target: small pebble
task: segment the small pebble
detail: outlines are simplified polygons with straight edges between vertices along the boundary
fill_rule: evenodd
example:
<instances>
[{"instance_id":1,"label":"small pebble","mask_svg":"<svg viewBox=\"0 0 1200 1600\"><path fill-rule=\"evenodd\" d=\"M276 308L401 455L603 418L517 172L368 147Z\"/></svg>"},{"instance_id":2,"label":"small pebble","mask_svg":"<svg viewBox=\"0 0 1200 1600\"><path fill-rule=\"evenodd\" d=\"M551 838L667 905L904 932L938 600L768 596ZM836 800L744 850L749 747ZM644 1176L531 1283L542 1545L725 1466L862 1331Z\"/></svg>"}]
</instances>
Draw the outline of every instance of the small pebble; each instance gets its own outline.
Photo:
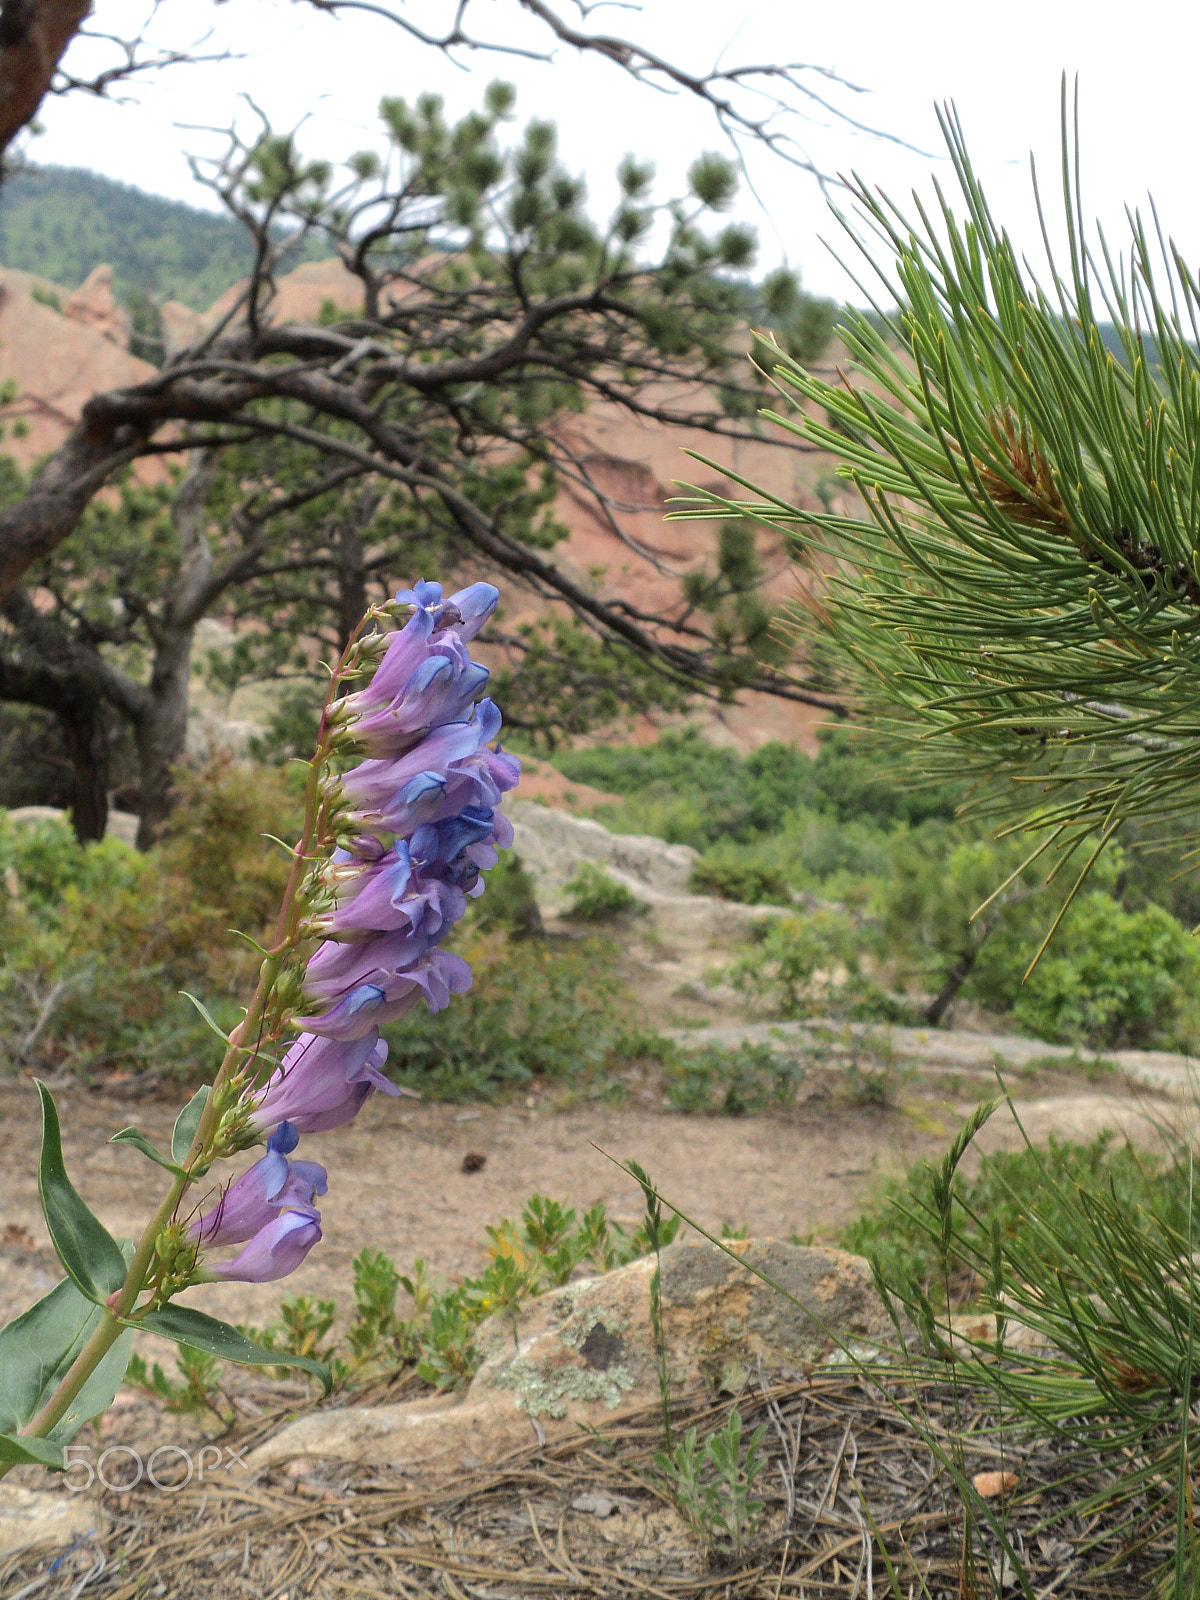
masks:
<instances>
[{"instance_id":1,"label":"small pebble","mask_svg":"<svg viewBox=\"0 0 1200 1600\"><path fill-rule=\"evenodd\" d=\"M606 1495L587 1493L579 1496L572 1500L571 1509L581 1513L593 1515L600 1518L606 1518L619 1510L617 1503Z\"/></svg>"},{"instance_id":2,"label":"small pebble","mask_svg":"<svg viewBox=\"0 0 1200 1600\"><path fill-rule=\"evenodd\" d=\"M330 1546L329 1541L325 1539L320 1539L315 1542L313 1547L316 1554L321 1555L328 1553Z\"/></svg>"},{"instance_id":3,"label":"small pebble","mask_svg":"<svg viewBox=\"0 0 1200 1600\"><path fill-rule=\"evenodd\" d=\"M972 1485L981 1498L991 1498L1002 1496L1017 1486L1018 1476L1012 1472L984 1471L973 1475Z\"/></svg>"}]
</instances>

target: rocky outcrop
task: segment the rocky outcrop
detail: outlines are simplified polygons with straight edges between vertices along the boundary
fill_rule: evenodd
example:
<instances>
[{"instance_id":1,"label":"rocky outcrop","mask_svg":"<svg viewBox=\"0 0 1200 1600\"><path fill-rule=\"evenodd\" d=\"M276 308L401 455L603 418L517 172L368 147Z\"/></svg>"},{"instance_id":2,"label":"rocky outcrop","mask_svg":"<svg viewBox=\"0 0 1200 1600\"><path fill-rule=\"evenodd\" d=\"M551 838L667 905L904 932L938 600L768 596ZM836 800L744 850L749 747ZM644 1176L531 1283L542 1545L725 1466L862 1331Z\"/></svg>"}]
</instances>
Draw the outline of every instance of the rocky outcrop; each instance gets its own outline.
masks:
<instances>
[{"instance_id":1,"label":"rocky outcrop","mask_svg":"<svg viewBox=\"0 0 1200 1600\"><path fill-rule=\"evenodd\" d=\"M614 834L594 819L578 817L515 797L504 808L514 823L515 845L533 880L538 897L548 909L556 909L565 902L564 886L584 861L599 864L641 897L676 897L687 893L691 872L699 853L686 845L673 845L653 836Z\"/></svg>"},{"instance_id":2,"label":"rocky outcrop","mask_svg":"<svg viewBox=\"0 0 1200 1600\"><path fill-rule=\"evenodd\" d=\"M160 317L165 357L169 359L180 350L187 348L199 341L206 329L206 318L202 313L179 302L171 300L164 303L160 309Z\"/></svg>"},{"instance_id":3,"label":"rocky outcrop","mask_svg":"<svg viewBox=\"0 0 1200 1600\"><path fill-rule=\"evenodd\" d=\"M670 844L653 836L612 833L598 822L530 801L512 799L504 806L514 825L514 847L531 879L540 910L547 916L559 916L568 910L570 898L564 887L584 863L594 863L630 890L645 909L644 929L675 952L728 951L729 944L745 938L751 925L765 917L787 914L787 907L757 905L747 906L713 897L690 893L688 887L698 852L687 846Z\"/></svg>"},{"instance_id":4,"label":"rocky outcrop","mask_svg":"<svg viewBox=\"0 0 1200 1600\"><path fill-rule=\"evenodd\" d=\"M659 1361L649 1311L654 1259L645 1257L598 1278L571 1283L527 1303L517 1320L500 1313L481 1325L477 1339L483 1361L463 1399L318 1412L292 1425L254 1451L248 1463L253 1471L299 1457L327 1457L458 1471L498 1458L538 1437L564 1437L659 1399ZM705 1241L676 1243L661 1254L661 1300L667 1369L672 1395L737 1393L761 1371L798 1374L843 1349L865 1361L895 1343L895 1331L878 1297L867 1261L839 1250L799 1247L766 1239L730 1242L730 1254ZM781 1285L792 1300L761 1280L759 1272Z\"/></svg>"},{"instance_id":5,"label":"rocky outcrop","mask_svg":"<svg viewBox=\"0 0 1200 1600\"><path fill-rule=\"evenodd\" d=\"M95 393L146 381L156 370L87 320L65 314L72 299L64 291L28 273L6 268L0 271L0 381L12 381L17 392L14 404L5 410L5 421L21 423L21 428L7 430L3 447L24 469L59 446L79 418L83 404Z\"/></svg>"},{"instance_id":6,"label":"rocky outcrop","mask_svg":"<svg viewBox=\"0 0 1200 1600\"><path fill-rule=\"evenodd\" d=\"M98 265L81 286L67 298L63 307L64 317L91 329L126 351L130 347L130 323L127 314L117 305L113 293L113 269L107 265Z\"/></svg>"}]
</instances>

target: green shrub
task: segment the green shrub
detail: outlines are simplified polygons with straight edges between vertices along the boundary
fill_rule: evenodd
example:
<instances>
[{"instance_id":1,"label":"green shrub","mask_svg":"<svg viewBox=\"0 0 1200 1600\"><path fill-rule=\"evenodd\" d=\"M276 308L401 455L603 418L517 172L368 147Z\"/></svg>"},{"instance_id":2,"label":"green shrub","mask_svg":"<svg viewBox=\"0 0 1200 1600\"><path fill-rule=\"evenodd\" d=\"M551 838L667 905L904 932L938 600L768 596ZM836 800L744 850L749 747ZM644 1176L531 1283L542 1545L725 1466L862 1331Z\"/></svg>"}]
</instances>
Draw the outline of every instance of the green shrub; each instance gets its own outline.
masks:
<instances>
[{"instance_id":1,"label":"green shrub","mask_svg":"<svg viewBox=\"0 0 1200 1600\"><path fill-rule=\"evenodd\" d=\"M273 765L281 765L294 760L308 760L316 746L322 707L326 690L325 684L308 680L285 684L270 715L264 733L251 738L248 746L249 754L256 760Z\"/></svg>"},{"instance_id":2,"label":"green shrub","mask_svg":"<svg viewBox=\"0 0 1200 1600\"><path fill-rule=\"evenodd\" d=\"M757 942L723 973L725 980L747 997L755 1007L777 1017L788 1019L827 1013L831 1007L851 1001L862 986L861 960L867 944L863 934L848 916L826 910L809 915L782 916L757 924Z\"/></svg>"},{"instance_id":3,"label":"green shrub","mask_svg":"<svg viewBox=\"0 0 1200 1600\"><path fill-rule=\"evenodd\" d=\"M621 988L612 973L613 951L600 940L564 945L549 941L511 940L501 932L470 934L456 941L455 948L471 963L475 978L471 990L435 1017L420 1007L383 1030L390 1047L390 1068L398 1080L432 1097L492 1099L535 1078L582 1079L602 1073L622 1031Z\"/></svg>"},{"instance_id":4,"label":"green shrub","mask_svg":"<svg viewBox=\"0 0 1200 1600\"><path fill-rule=\"evenodd\" d=\"M1163 909L1151 904L1136 912L1125 911L1110 894L1097 890L1081 897L1068 912L1045 954L1028 978L1023 977L1033 951L1028 940L999 932L983 946L966 991L985 1004L1010 1011L1015 1026L1054 1043L1084 1043L1094 1049L1156 1044L1189 1050L1200 1032L1195 996L1200 978L1200 950L1180 924Z\"/></svg>"},{"instance_id":5,"label":"green shrub","mask_svg":"<svg viewBox=\"0 0 1200 1600\"><path fill-rule=\"evenodd\" d=\"M113 839L81 847L66 824L53 820L29 826L0 822L0 1063L9 1068L36 1064L41 1070L132 1071L192 1075L211 1066L213 1038L178 991L198 992L223 1025L232 1027L259 958L230 935L231 926L261 938L273 922L289 867L286 853L261 835L268 831L286 837L296 826L295 782L286 775L223 760L176 774L181 796L167 836L157 850L143 855Z\"/></svg>"},{"instance_id":6,"label":"green shrub","mask_svg":"<svg viewBox=\"0 0 1200 1600\"><path fill-rule=\"evenodd\" d=\"M567 911L568 916L575 920L595 922L610 921L623 916L644 914L647 908L628 888L598 864L585 861L563 888L571 897Z\"/></svg>"},{"instance_id":7,"label":"green shrub","mask_svg":"<svg viewBox=\"0 0 1200 1600\"><path fill-rule=\"evenodd\" d=\"M676 1110L692 1113L754 1114L770 1107L783 1108L794 1103L806 1076L806 1068L797 1058L775 1052L768 1045L745 1043L730 1051L711 1046L695 1051L682 1051L664 1065L665 1093L669 1104Z\"/></svg>"},{"instance_id":8,"label":"green shrub","mask_svg":"<svg viewBox=\"0 0 1200 1600\"><path fill-rule=\"evenodd\" d=\"M824 816L833 824L864 823L885 831L900 823L915 824L930 818L950 821L959 796L944 785L932 788L915 783L905 757L879 740L836 730L823 733L816 758L810 758L795 745L772 741L744 757L730 748L714 746L693 728L664 734L651 746L601 746L554 754L554 763L570 778L626 797L624 805L603 810L601 818L620 831L645 831L701 849L722 838L744 843L784 828L791 813L802 810Z\"/></svg>"},{"instance_id":9,"label":"green shrub","mask_svg":"<svg viewBox=\"0 0 1200 1600\"><path fill-rule=\"evenodd\" d=\"M781 873L756 862L733 859L720 859L710 856L698 862L692 871L689 887L693 893L710 895L744 904L790 904L791 898L788 886Z\"/></svg>"}]
</instances>

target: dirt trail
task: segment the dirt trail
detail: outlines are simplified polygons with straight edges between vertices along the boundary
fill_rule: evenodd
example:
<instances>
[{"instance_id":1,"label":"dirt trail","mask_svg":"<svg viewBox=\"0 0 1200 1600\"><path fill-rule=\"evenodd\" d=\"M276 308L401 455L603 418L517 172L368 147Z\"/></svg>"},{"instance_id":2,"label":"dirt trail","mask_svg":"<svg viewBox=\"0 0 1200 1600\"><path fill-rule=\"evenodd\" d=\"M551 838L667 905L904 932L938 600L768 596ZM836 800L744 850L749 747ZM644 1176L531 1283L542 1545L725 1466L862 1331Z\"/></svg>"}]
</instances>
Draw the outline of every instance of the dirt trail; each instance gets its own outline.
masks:
<instances>
[{"instance_id":1,"label":"dirt trail","mask_svg":"<svg viewBox=\"0 0 1200 1600\"><path fill-rule=\"evenodd\" d=\"M548 1093L516 1106L454 1106L375 1096L354 1125L306 1140L305 1155L322 1160L330 1172L322 1243L286 1285L221 1285L194 1292L215 1314L262 1323L273 1311L282 1290L349 1298L351 1258L363 1246L383 1249L404 1268L421 1255L435 1272L450 1279L482 1267L485 1225L516 1214L536 1190L582 1208L603 1200L611 1216L632 1227L641 1216L640 1192L601 1152L640 1160L667 1194L706 1227L746 1226L753 1235L830 1237L859 1211L879 1181L924 1156L935 1157L988 1085L986 1074L967 1072L948 1082L943 1068L908 1079L890 1106L849 1105L818 1080L806 1101L785 1112L736 1118L681 1115L665 1108L661 1089L650 1082L635 1090L630 1105L565 1104ZM105 1143L115 1130L133 1121L160 1147L167 1141L176 1101L136 1102L70 1087L58 1092L68 1170L85 1198L116 1234L136 1232L159 1188L156 1171L132 1148ZM0 1322L48 1288L58 1275L39 1212L35 1168L39 1126L37 1100L31 1082L0 1084ZM1152 1119L1175 1115L1175 1103L1111 1077L1090 1086L1079 1072L1041 1072L1014 1085L1029 1133L1088 1137L1107 1124L1152 1140ZM985 1132L984 1146L1015 1143L1018 1131L1006 1117ZM485 1157L481 1171L463 1172L467 1153Z\"/></svg>"}]
</instances>

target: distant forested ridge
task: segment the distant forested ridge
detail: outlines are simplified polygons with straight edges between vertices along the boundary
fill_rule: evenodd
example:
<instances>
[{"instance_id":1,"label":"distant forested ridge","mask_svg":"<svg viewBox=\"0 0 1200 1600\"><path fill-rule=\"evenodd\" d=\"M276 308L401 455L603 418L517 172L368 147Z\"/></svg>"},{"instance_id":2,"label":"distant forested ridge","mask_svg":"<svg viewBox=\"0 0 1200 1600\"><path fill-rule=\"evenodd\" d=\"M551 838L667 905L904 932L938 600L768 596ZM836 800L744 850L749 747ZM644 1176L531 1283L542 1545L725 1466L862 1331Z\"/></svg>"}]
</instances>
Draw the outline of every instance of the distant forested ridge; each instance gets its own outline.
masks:
<instances>
[{"instance_id":1,"label":"distant forested ridge","mask_svg":"<svg viewBox=\"0 0 1200 1600\"><path fill-rule=\"evenodd\" d=\"M12 171L0 189L0 264L36 274L70 289L78 287L95 267L106 262L113 267L115 297L126 304L145 296L157 302L171 298L202 310L251 269L252 253L247 234L233 219L149 194L82 169L48 166Z\"/></svg>"}]
</instances>

